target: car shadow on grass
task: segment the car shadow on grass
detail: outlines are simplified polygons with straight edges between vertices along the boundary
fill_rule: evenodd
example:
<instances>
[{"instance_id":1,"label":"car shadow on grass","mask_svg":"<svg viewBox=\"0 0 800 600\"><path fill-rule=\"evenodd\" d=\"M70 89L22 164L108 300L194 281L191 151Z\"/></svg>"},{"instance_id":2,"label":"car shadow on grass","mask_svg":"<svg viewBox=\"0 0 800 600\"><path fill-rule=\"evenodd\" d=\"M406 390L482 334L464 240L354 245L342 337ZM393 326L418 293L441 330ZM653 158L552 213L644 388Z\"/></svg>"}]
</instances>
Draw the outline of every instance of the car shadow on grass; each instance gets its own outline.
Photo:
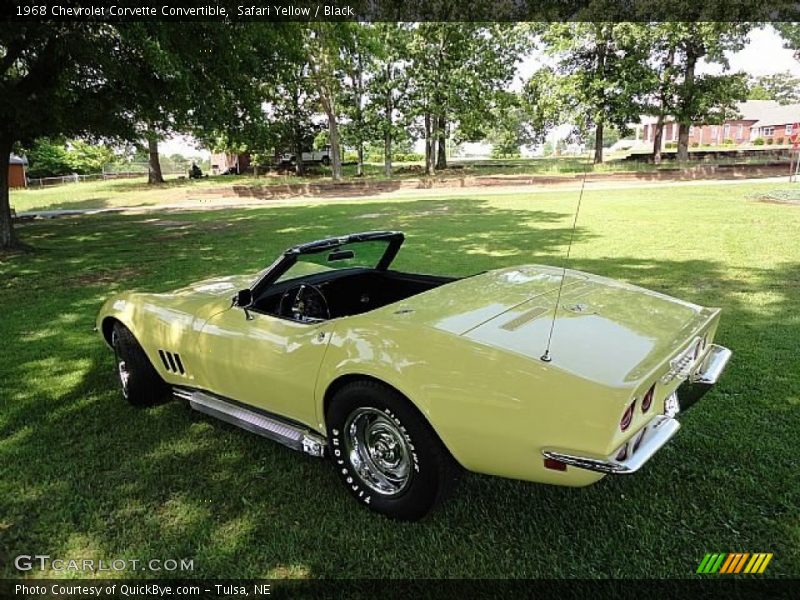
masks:
<instances>
[{"instance_id":1,"label":"car shadow on grass","mask_svg":"<svg viewBox=\"0 0 800 600\"><path fill-rule=\"evenodd\" d=\"M569 215L546 211L495 210L472 200L338 206L159 217L119 216L36 223L23 234L37 251L0 264L1 335L12 343L1 348L0 473L0 560L2 576L15 576L13 556L36 553L67 558L193 558L195 570L175 575L211 577L689 577L706 551L775 551L773 574L796 574L800 492L796 483L800 394L796 371L800 325L797 317L800 264L736 273L711 260L650 260L631 257L573 260L570 266L635 283L692 301L724 308L717 340L735 350L731 365L716 389L682 418L685 429L640 472L630 477L609 478L590 488L569 489L467 474L453 499L423 523L396 523L368 512L348 497L329 465L194 412L177 401L142 410L128 406L117 393L111 355L91 328L99 304L112 288L168 289L207 276L262 268L283 248L300 241L362 229L366 221L411 232L400 268L460 274L526 262L558 264L570 234ZM126 572L133 577L164 577L164 572ZM114 273L125 273L121 281L109 282Z\"/></svg>"}]
</instances>

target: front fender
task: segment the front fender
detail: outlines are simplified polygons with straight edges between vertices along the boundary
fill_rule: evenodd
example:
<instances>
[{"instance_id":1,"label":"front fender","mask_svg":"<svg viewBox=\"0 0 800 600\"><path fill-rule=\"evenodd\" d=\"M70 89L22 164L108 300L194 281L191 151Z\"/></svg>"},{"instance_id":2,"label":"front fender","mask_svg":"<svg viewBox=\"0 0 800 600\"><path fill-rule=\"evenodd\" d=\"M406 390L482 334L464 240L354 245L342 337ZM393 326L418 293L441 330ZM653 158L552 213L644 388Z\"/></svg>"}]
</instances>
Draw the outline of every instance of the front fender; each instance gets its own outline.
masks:
<instances>
[{"instance_id":1,"label":"front fender","mask_svg":"<svg viewBox=\"0 0 800 600\"><path fill-rule=\"evenodd\" d=\"M106 344L111 348L111 326L114 321L119 321L136 335L134 322L135 320L135 311L136 303L134 297L136 293L130 292L125 292L111 296L105 301L100 309L96 318L96 329L101 335Z\"/></svg>"}]
</instances>

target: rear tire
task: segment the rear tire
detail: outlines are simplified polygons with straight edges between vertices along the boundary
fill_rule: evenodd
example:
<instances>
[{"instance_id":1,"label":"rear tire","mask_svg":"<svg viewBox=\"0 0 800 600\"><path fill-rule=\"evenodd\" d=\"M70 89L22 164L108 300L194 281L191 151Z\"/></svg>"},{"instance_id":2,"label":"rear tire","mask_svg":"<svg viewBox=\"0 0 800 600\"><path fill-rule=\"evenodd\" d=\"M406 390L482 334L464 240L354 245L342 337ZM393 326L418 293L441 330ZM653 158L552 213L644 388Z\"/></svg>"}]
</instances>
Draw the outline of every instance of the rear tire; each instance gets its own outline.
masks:
<instances>
[{"instance_id":1,"label":"rear tire","mask_svg":"<svg viewBox=\"0 0 800 600\"><path fill-rule=\"evenodd\" d=\"M375 381L363 380L345 385L333 398L326 415L328 434L329 453L339 476L353 497L374 511L399 520L415 521L424 517L448 496L458 479L460 468L428 423L410 402L396 391Z\"/></svg>"},{"instance_id":2,"label":"rear tire","mask_svg":"<svg viewBox=\"0 0 800 600\"><path fill-rule=\"evenodd\" d=\"M116 323L112 330L112 346L114 350L116 371L122 395L131 404L135 406L149 406L164 400L169 388L152 365L142 348L129 329L120 323Z\"/></svg>"}]
</instances>

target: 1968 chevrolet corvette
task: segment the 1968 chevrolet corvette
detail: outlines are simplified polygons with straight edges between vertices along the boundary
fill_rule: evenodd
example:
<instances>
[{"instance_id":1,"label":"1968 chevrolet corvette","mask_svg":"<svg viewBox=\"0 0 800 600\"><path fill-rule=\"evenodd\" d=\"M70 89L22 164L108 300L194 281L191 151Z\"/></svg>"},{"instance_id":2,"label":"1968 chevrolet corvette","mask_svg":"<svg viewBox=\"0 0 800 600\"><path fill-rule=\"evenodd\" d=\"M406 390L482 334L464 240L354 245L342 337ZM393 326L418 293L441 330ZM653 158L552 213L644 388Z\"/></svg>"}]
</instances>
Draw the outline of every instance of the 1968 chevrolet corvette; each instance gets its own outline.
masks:
<instances>
[{"instance_id":1,"label":"1968 chevrolet corvette","mask_svg":"<svg viewBox=\"0 0 800 600\"><path fill-rule=\"evenodd\" d=\"M127 292L108 299L99 314L96 326L114 352L123 397L137 406L153 403L170 392L193 408L316 457L328 456L352 496L372 509L399 519L420 519L445 496L461 468L487 474L566 486L586 486L609 474L628 474L641 468L680 428L676 416L716 383L732 352L713 343L720 310L701 307L635 286L572 270L534 265L511 267L460 278L400 272L388 269L404 240L402 232L362 232L292 247L257 276L217 278L164 294Z\"/></svg>"}]
</instances>

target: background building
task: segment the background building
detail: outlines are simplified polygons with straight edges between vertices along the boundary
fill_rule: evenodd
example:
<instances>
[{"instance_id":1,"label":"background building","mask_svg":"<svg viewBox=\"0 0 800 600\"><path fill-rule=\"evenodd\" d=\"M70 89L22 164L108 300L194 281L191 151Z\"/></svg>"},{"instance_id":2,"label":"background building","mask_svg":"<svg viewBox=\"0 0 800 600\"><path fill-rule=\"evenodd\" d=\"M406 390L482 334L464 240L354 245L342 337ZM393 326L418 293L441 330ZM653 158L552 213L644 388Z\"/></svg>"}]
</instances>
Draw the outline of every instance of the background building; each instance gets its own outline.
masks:
<instances>
[{"instance_id":1,"label":"background building","mask_svg":"<svg viewBox=\"0 0 800 600\"><path fill-rule=\"evenodd\" d=\"M27 186L26 169L28 163L26 158L11 154L8 167L9 181L9 188L23 188Z\"/></svg>"}]
</instances>

